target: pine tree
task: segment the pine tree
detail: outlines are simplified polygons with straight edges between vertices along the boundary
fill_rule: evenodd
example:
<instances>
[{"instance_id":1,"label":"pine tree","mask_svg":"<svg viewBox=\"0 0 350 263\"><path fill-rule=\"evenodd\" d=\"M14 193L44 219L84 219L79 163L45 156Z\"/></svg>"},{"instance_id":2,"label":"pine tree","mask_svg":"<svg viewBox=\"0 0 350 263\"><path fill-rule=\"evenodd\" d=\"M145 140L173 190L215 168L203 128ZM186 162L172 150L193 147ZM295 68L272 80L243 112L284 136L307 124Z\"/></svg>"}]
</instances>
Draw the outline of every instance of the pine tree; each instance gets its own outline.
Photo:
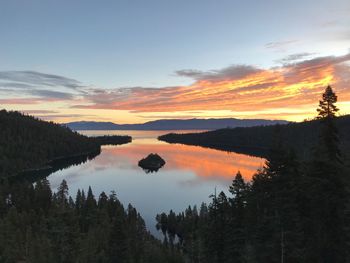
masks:
<instances>
[{"instance_id":1,"label":"pine tree","mask_svg":"<svg viewBox=\"0 0 350 263\"><path fill-rule=\"evenodd\" d=\"M309 213L312 217L312 222L308 227L308 236L313 236L313 240L317 240L316 244L311 242L308 251L313 251L313 256L317 256L325 262L344 262L345 245L344 234L344 229L345 199L346 193L343 180L340 175L344 173L342 164L338 132L335 121L339 109L336 106L337 96L329 85L323 94L317 110L318 114L316 118L320 120L321 126L319 141L315 152L309 175L314 178L310 190Z\"/></svg>"},{"instance_id":2,"label":"pine tree","mask_svg":"<svg viewBox=\"0 0 350 263\"><path fill-rule=\"evenodd\" d=\"M62 207L63 207L67 204L68 200L68 191L69 189L66 180L63 179L59 187L58 187L56 195L57 197L58 204Z\"/></svg>"},{"instance_id":3,"label":"pine tree","mask_svg":"<svg viewBox=\"0 0 350 263\"><path fill-rule=\"evenodd\" d=\"M108 201L108 196L104 193L106 192L102 192L99 197L98 202L98 207L101 209L105 209L103 208L107 207Z\"/></svg>"},{"instance_id":4,"label":"pine tree","mask_svg":"<svg viewBox=\"0 0 350 263\"><path fill-rule=\"evenodd\" d=\"M51 205L52 193L49 181L45 178L43 179L38 181L35 186L35 205L36 205L38 209L42 209L45 213L48 213L48 211Z\"/></svg>"},{"instance_id":5,"label":"pine tree","mask_svg":"<svg viewBox=\"0 0 350 263\"><path fill-rule=\"evenodd\" d=\"M335 104L337 101L337 97L330 86L328 86L322 96L322 100L319 101L319 107L317 110L318 114L317 119L321 120L322 126L320 137L320 145L324 147L320 149L322 154L319 158L323 156L330 162L337 163L341 162L340 157L339 143L338 130L335 124L334 120L339 110Z\"/></svg>"},{"instance_id":6,"label":"pine tree","mask_svg":"<svg viewBox=\"0 0 350 263\"><path fill-rule=\"evenodd\" d=\"M87 195L86 204L86 208L89 210L95 209L96 207L96 201L93 194L91 187L89 186Z\"/></svg>"},{"instance_id":7,"label":"pine tree","mask_svg":"<svg viewBox=\"0 0 350 263\"><path fill-rule=\"evenodd\" d=\"M78 212L79 213L82 207L82 197L80 189L78 189L76 196L75 207Z\"/></svg>"},{"instance_id":8,"label":"pine tree","mask_svg":"<svg viewBox=\"0 0 350 263\"><path fill-rule=\"evenodd\" d=\"M234 197L229 199L230 202L231 212L228 216L228 221L226 235L226 245L227 247L225 255L225 262L232 262L233 259L238 263L243 261L243 255L246 243L245 236L246 236L245 229L245 211L247 192L248 187L244 181L242 174L238 171L230 187L229 186L229 191Z\"/></svg>"},{"instance_id":9,"label":"pine tree","mask_svg":"<svg viewBox=\"0 0 350 263\"><path fill-rule=\"evenodd\" d=\"M319 107L317 110L318 114L317 119L331 118L335 118L337 113L339 110L335 104L337 101L337 96L329 84L322 95L322 100L319 101Z\"/></svg>"},{"instance_id":10,"label":"pine tree","mask_svg":"<svg viewBox=\"0 0 350 263\"><path fill-rule=\"evenodd\" d=\"M247 189L247 185L245 183L241 173L238 171L230 187L229 188L229 192L235 197L229 200L233 201L232 202L234 207L235 206L243 207L244 203L244 199L246 194Z\"/></svg>"}]
</instances>

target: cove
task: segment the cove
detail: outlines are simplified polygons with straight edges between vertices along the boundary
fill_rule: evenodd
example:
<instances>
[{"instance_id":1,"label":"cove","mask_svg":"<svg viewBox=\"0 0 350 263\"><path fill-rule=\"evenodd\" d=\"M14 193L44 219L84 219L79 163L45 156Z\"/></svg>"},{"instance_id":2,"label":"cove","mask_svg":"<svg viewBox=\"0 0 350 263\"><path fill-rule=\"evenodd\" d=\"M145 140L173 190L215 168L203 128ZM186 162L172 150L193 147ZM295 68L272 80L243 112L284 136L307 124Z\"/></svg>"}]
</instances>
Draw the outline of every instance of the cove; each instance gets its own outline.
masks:
<instances>
[{"instance_id":1,"label":"cove","mask_svg":"<svg viewBox=\"0 0 350 263\"><path fill-rule=\"evenodd\" d=\"M67 182L69 187L69 193L74 199L78 188L86 191L90 185L95 195L100 194L103 190L107 195L112 191L116 192L118 199L126 206L130 203L139 211L146 222L147 227L155 235L155 217L157 213L167 212L171 209L176 212L182 211L189 205L195 205L200 206L201 202L209 202L209 196L216 191L223 191L228 194L228 188L234 176L239 169L246 180L250 180L255 171L264 164L264 159L256 157L195 146L176 144L170 144L157 140L157 136L169 132L159 131L80 131L80 133L90 136L105 135L130 135L133 139L131 143L117 146L103 146L100 154L94 158L73 166L51 173L48 178L51 184L52 189L55 190L64 178ZM138 166L138 161L151 153L157 153L167 162L158 172L148 173ZM173 131L178 133L182 131Z\"/></svg>"}]
</instances>

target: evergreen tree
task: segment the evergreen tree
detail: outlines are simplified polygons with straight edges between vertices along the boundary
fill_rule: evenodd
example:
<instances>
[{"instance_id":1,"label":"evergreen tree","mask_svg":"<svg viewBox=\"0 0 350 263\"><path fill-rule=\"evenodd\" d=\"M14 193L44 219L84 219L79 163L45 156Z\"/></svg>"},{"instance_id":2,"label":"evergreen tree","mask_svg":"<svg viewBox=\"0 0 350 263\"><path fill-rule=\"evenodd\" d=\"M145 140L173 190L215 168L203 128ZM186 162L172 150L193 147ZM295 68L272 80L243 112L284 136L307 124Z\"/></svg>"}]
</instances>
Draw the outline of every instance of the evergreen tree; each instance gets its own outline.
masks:
<instances>
[{"instance_id":1,"label":"evergreen tree","mask_svg":"<svg viewBox=\"0 0 350 263\"><path fill-rule=\"evenodd\" d=\"M95 209L96 207L96 201L93 194L91 187L89 185L87 196L85 206L86 204L86 209L91 210Z\"/></svg>"},{"instance_id":2,"label":"evergreen tree","mask_svg":"<svg viewBox=\"0 0 350 263\"><path fill-rule=\"evenodd\" d=\"M319 107L317 110L318 114L317 118L320 119L331 118L335 118L337 113L339 110L335 104L337 101L337 97L330 85L328 85L325 90L325 91L322 95L322 100L319 101Z\"/></svg>"},{"instance_id":3,"label":"evergreen tree","mask_svg":"<svg viewBox=\"0 0 350 263\"><path fill-rule=\"evenodd\" d=\"M336 164L340 162L339 137L337 128L335 124L335 120L337 113L339 110L335 104L337 101L337 96L329 85L325 90L319 103L318 114L317 119L320 119L323 124L321 129L320 140L321 140L320 145L322 146L320 149L322 154L317 157L322 158L331 163Z\"/></svg>"},{"instance_id":4,"label":"evergreen tree","mask_svg":"<svg viewBox=\"0 0 350 263\"><path fill-rule=\"evenodd\" d=\"M56 196L58 204L62 207L65 207L67 205L68 201L68 191L69 189L66 180L63 179L60 185L57 190Z\"/></svg>"},{"instance_id":5,"label":"evergreen tree","mask_svg":"<svg viewBox=\"0 0 350 263\"><path fill-rule=\"evenodd\" d=\"M227 246L225 260L227 262L231 262L234 258L236 263L243 262L244 251L246 244L245 218L246 214L245 208L247 203L247 197L248 187L244 181L242 174L238 171L230 187L229 188L229 192L234 196L229 199L230 203L231 213L228 218L226 245Z\"/></svg>"},{"instance_id":6,"label":"evergreen tree","mask_svg":"<svg viewBox=\"0 0 350 263\"><path fill-rule=\"evenodd\" d=\"M325 262L344 262L345 254L344 222L346 190L344 186L345 180L341 176L344 172L342 165L341 155L339 145L339 136L335 121L338 110L335 104L337 101L337 97L330 86L328 86L322 96L322 99L319 104L317 120L318 118L322 124L318 143L310 169L308 173L313 179L313 186L310 190L311 197L309 211L312 217L312 222L308 225L309 229L309 236L314 236L318 244L318 248L313 244L309 245L314 248L314 254L319 256Z\"/></svg>"}]
</instances>

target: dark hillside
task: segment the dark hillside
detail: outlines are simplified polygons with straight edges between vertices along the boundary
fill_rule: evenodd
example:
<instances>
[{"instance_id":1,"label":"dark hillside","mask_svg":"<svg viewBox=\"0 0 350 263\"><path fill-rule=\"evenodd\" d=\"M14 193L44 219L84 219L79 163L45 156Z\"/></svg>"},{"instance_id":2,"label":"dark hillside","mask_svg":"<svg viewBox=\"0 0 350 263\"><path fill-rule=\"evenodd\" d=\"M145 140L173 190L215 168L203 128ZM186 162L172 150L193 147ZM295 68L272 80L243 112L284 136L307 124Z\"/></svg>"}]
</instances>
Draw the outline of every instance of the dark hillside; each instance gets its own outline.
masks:
<instances>
[{"instance_id":1,"label":"dark hillside","mask_svg":"<svg viewBox=\"0 0 350 263\"><path fill-rule=\"evenodd\" d=\"M84 154L99 151L100 147L98 143L86 137L72 131L68 128L49 122L41 121L33 117L24 115L18 112L8 112L3 109L0 113L0 176L12 176L22 170L39 168L45 164L50 160L66 156Z\"/></svg>"},{"instance_id":2,"label":"dark hillside","mask_svg":"<svg viewBox=\"0 0 350 263\"><path fill-rule=\"evenodd\" d=\"M224 150L244 153L263 157L267 157L268 151L276 142L277 138L282 141L286 148L291 148L295 150L299 156L305 159L309 159L311 148L317 143L320 127L320 121L310 121L298 123L291 123L283 125L263 126L240 128L232 128L222 129L200 133L178 134L173 133L160 136L159 140L165 141L171 143L178 143L201 146ZM339 134L341 142L341 147L344 153L350 152L350 115L338 117L336 123L339 130Z\"/></svg>"},{"instance_id":3,"label":"dark hillside","mask_svg":"<svg viewBox=\"0 0 350 263\"><path fill-rule=\"evenodd\" d=\"M18 112L9 112L3 109L0 113L0 177L6 177L15 175L24 170L41 168L47 165L50 161L70 157L75 157L83 155L87 155L100 152L100 145L107 144L116 144L127 143L131 141L131 137L127 136L106 136L91 138L82 135L72 131L68 128L61 125L50 122L42 121L30 116L24 115Z\"/></svg>"}]
</instances>

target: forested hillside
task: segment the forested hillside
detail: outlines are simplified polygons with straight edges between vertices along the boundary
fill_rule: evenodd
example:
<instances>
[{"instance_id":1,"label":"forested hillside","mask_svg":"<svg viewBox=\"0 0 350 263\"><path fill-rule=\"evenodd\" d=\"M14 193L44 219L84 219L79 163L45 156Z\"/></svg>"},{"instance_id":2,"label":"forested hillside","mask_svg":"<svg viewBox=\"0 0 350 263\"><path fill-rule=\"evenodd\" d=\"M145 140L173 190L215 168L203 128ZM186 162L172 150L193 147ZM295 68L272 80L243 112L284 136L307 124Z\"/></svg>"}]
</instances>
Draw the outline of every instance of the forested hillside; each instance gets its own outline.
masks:
<instances>
[{"instance_id":1,"label":"forested hillside","mask_svg":"<svg viewBox=\"0 0 350 263\"><path fill-rule=\"evenodd\" d=\"M61 125L50 122L42 121L30 116L24 115L18 112L8 112L3 109L0 113L0 177L7 177L15 175L24 170L40 168L46 165L49 161L60 158L65 157L95 153L100 151L100 144L113 144L126 143L131 141L131 137L127 136L111 136L95 138L91 138L84 136L72 131L68 128Z\"/></svg>"},{"instance_id":2,"label":"forested hillside","mask_svg":"<svg viewBox=\"0 0 350 263\"><path fill-rule=\"evenodd\" d=\"M108 195L102 192L96 199L90 187L86 193L79 190L74 200L68 196L68 185L64 180L58 188L56 193L52 193L49 183L45 178L34 185L23 182L10 185L0 184L0 262L13 263L17 262L38 263L83 263L90 262L113 263L117 262L126 263L157 263L162 262L167 263L180 263L184 262L177 250L170 250L150 234L146 229L144 221L135 208L129 205L125 208L119 201L114 191Z\"/></svg>"},{"instance_id":3,"label":"forested hillside","mask_svg":"<svg viewBox=\"0 0 350 263\"><path fill-rule=\"evenodd\" d=\"M312 149L317 143L321 125L320 120L314 120L298 123L291 123L282 125L264 126L249 127L245 128L222 129L200 133L176 134L173 133L160 136L159 139L170 143L178 143L208 147L225 150L246 153L263 157L267 157L271 148L280 142L287 148L293 149L301 159L310 159ZM336 118L336 125L339 131L339 137L341 142L340 147L343 153L350 154L350 114Z\"/></svg>"}]
</instances>

